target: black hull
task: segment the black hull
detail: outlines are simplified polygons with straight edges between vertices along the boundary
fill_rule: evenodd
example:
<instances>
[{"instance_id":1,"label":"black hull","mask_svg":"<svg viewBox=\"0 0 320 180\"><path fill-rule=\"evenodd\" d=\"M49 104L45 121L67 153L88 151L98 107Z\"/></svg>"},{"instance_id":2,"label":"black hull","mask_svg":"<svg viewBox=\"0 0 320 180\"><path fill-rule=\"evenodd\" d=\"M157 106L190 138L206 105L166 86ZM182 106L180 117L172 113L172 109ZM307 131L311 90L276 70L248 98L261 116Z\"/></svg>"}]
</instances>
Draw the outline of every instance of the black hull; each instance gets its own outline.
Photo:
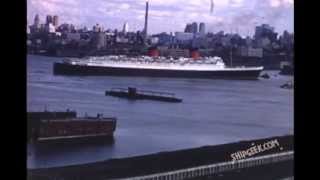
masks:
<instances>
[{"instance_id":1,"label":"black hull","mask_svg":"<svg viewBox=\"0 0 320 180\"><path fill-rule=\"evenodd\" d=\"M85 136L87 135L76 137L70 138L66 137L62 137L55 139L42 139L41 137L36 139L35 142L36 143L67 143L73 142L78 143L82 142L99 141L103 140L105 141L109 141L114 139L114 132L110 132L102 135L97 135Z\"/></svg>"},{"instance_id":2,"label":"black hull","mask_svg":"<svg viewBox=\"0 0 320 180\"><path fill-rule=\"evenodd\" d=\"M39 145L65 145L63 146L70 145L91 144L99 144L103 143L110 144L114 144L115 140L114 133L111 134L98 136L81 137L75 138L70 138L46 140L41 140L33 139L33 141L30 141L28 142L34 144Z\"/></svg>"},{"instance_id":3,"label":"black hull","mask_svg":"<svg viewBox=\"0 0 320 180\"><path fill-rule=\"evenodd\" d=\"M182 99L180 99L172 97L156 96L140 94L135 94L137 95L132 96L128 93L124 92L118 92L110 91L106 91L105 94L106 96L110 95L111 96L122 98L124 98L132 100L153 100L157 101L170 102L177 103L182 102Z\"/></svg>"},{"instance_id":4,"label":"black hull","mask_svg":"<svg viewBox=\"0 0 320 180\"><path fill-rule=\"evenodd\" d=\"M94 66L90 66L74 65L63 63L54 63L53 71L55 75L66 75L89 76L131 76L154 77L165 77L188 78L195 78L218 79L250 79L254 80L258 78L260 74L261 70L242 70L236 71L238 70L230 71L191 71L187 70L183 71L181 70L177 71L169 70L142 69L122 68L102 67Z\"/></svg>"}]
</instances>

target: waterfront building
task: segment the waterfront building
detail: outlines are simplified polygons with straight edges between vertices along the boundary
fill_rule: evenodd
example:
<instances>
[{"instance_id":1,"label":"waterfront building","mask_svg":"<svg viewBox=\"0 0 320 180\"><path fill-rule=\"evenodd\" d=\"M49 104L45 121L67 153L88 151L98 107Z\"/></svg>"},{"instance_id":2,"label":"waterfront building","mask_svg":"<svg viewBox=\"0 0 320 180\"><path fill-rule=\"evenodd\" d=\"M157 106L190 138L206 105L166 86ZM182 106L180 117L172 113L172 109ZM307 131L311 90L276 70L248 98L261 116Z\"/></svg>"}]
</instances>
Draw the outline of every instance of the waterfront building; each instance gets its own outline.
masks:
<instances>
[{"instance_id":1,"label":"waterfront building","mask_svg":"<svg viewBox=\"0 0 320 180\"><path fill-rule=\"evenodd\" d=\"M102 28L99 24L95 24L97 25L94 25L92 29L93 29L93 32L102 32L103 29Z\"/></svg>"},{"instance_id":2,"label":"waterfront building","mask_svg":"<svg viewBox=\"0 0 320 180\"><path fill-rule=\"evenodd\" d=\"M102 32L98 32L94 34L93 37L93 45L94 49L100 50L104 48L105 46L106 48L106 35Z\"/></svg>"},{"instance_id":3,"label":"waterfront building","mask_svg":"<svg viewBox=\"0 0 320 180\"><path fill-rule=\"evenodd\" d=\"M195 48L207 48L208 46L208 39L201 34L200 33L197 37L192 40L192 47Z\"/></svg>"},{"instance_id":4,"label":"waterfront building","mask_svg":"<svg viewBox=\"0 0 320 180\"><path fill-rule=\"evenodd\" d=\"M282 35L279 37L279 41L281 46L286 49L290 49L293 48L294 38L293 34L291 34L287 31L284 31Z\"/></svg>"},{"instance_id":5,"label":"waterfront building","mask_svg":"<svg viewBox=\"0 0 320 180\"><path fill-rule=\"evenodd\" d=\"M261 48L255 48L242 46L238 48L236 54L242 57L251 57L262 58L263 56L263 49Z\"/></svg>"},{"instance_id":6,"label":"waterfront building","mask_svg":"<svg viewBox=\"0 0 320 180\"><path fill-rule=\"evenodd\" d=\"M66 33L66 38L67 42L74 41L80 41L81 37L80 33Z\"/></svg>"},{"instance_id":7,"label":"waterfront building","mask_svg":"<svg viewBox=\"0 0 320 180\"><path fill-rule=\"evenodd\" d=\"M50 23L46 25L45 28L46 32L53 33L55 33L56 29L54 25L51 23Z\"/></svg>"},{"instance_id":8,"label":"waterfront building","mask_svg":"<svg viewBox=\"0 0 320 180\"><path fill-rule=\"evenodd\" d=\"M175 32L175 39L179 41L185 41L192 40L194 36L194 34L192 33L179 32Z\"/></svg>"},{"instance_id":9,"label":"waterfront building","mask_svg":"<svg viewBox=\"0 0 320 180\"><path fill-rule=\"evenodd\" d=\"M250 47L254 44L252 44L252 40L248 35L245 40L245 42L246 46Z\"/></svg>"},{"instance_id":10,"label":"waterfront building","mask_svg":"<svg viewBox=\"0 0 320 180\"><path fill-rule=\"evenodd\" d=\"M121 36L117 36L116 39L116 43L128 43L129 41L129 39L125 37Z\"/></svg>"},{"instance_id":11,"label":"waterfront building","mask_svg":"<svg viewBox=\"0 0 320 180\"><path fill-rule=\"evenodd\" d=\"M171 57L177 58L180 57L190 57L190 51L188 49L172 48L163 47L159 47L158 50L159 50L159 54L160 56Z\"/></svg>"},{"instance_id":12,"label":"waterfront building","mask_svg":"<svg viewBox=\"0 0 320 180\"><path fill-rule=\"evenodd\" d=\"M263 37L265 38L262 38L257 41L258 43L258 47L266 48L271 45L271 40L269 38Z\"/></svg>"},{"instance_id":13,"label":"waterfront building","mask_svg":"<svg viewBox=\"0 0 320 180\"><path fill-rule=\"evenodd\" d=\"M84 31L82 32L87 32L88 30L88 29L85 25L82 30Z\"/></svg>"},{"instance_id":14,"label":"waterfront building","mask_svg":"<svg viewBox=\"0 0 320 180\"><path fill-rule=\"evenodd\" d=\"M35 15L37 16L35 16L33 25L29 26L28 25L29 31L30 34L39 32L41 28L40 19L38 14Z\"/></svg>"},{"instance_id":15,"label":"waterfront building","mask_svg":"<svg viewBox=\"0 0 320 180\"><path fill-rule=\"evenodd\" d=\"M71 25L69 26L70 28L71 33L72 32L76 32L76 29L74 25L73 24L69 24Z\"/></svg>"},{"instance_id":16,"label":"waterfront building","mask_svg":"<svg viewBox=\"0 0 320 180\"><path fill-rule=\"evenodd\" d=\"M45 24L40 24L40 29L41 31L45 31L45 27L46 28Z\"/></svg>"},{"instance_id":17,"label":"waterfront building","mask_svg":"<svg viewBox=\"0 0 320 180\"><path fill-rule=\"evenodd\" d=\"M259 41L261 39L266 38L270 40L272 42L273 42L277 40L277 34L278 33L274 32L274 27L269 26L271 25L265 24L260 25L262 26L256 26L255 31L254 39Z\"/></svg>"},{"instance_id":18,"label":"waterfront building","mask_svg":"<svg viewBox=\"0 0 320 180\"><path fill-rule=\"evenodd\" d=\"M159 42L159 38L157 37L151 37L150 42L151 40L151 44L158 44Z\"/></svg>"},{"instance_id":19,"label":"waterfront building","mask_svg":"<svg viewBox=\"0 0 320 180\"><path fill-rule=\"evenodd\" d=\"M171 43L172 45L172 43L174 36L172 34L168 34L164 32L162 33L153 35L153 37L157 37L159 41L158 43L161 45L164 45L169 46Z\"/></svg>"}]
</instances>

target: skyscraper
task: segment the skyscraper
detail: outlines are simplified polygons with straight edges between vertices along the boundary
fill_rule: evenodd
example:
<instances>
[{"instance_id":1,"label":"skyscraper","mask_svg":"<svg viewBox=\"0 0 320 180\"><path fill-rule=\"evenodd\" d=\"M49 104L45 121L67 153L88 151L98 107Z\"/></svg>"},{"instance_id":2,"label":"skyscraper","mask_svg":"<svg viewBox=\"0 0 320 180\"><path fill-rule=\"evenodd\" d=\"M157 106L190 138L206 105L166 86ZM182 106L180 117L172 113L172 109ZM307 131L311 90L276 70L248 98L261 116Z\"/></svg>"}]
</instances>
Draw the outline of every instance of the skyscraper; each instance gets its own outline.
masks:
<instances>
[{"instance_id":1,"label":"skyscraper","mask_svg":"<svg viewBox=\"0 0 320 180\"><path fill-rule=\"evenodd\" d=\"M149 4L148 0L146 2L145 20L145 23L143 33L146 39L147 34L148 30L147 32L148 28L148 16Z\"/></svg>"},{"instance_id":2,"label":"skyscraper","mask_svg":"<svg viewBox=\"0 0 320 180\"><path fill-rule=\"evenodd\" d=\"M268 38L268 39L272 41L276 41L277 37L277 33L275 32L274 31L274 27L270 27L272 26L265 24L260 25L262 26L256 26L254 37L256 39Z\"/></svg>"},{"instance_id":3,"label":"skyscraper","mask_svg":"<svg viewBox=\"0 0 320 180\"><path fill-rule=\"evenodd\" d=\"M125 34L129 32L129 27L128 22L125 22L123 26L123 33Z\"/></svg>"},{"instance_id":4,"label":"skyscraper","mask_svg":"<svg viewBox=\"0 0 320 180\"><path fill-rule=\"evenodd\" d=\"M188 23L185 28L185 31L183 32L190 33L192 32L192 25Z\"/></svg>"},{"instance_id":5,"label":"skyscraper","mask_svg":"<svg viewBox=\"0 0 320 180\"><path fill-rule=\"evenodd\" d=\"M205 23L201 22L199 26L199 31L201 34L205 34Z\"/></svg>"},{"instance_id":6,"label":"skyscraper","mask_svg":"<svg viewBox=\"0 0 320 180\"><path fill-rule=\"evenodd\" d=\"M39 26L40 22L39 15L37 13L34 19L34 24L36 27Z\"/></svg>"},{"instance_id":7,"label":"skyscraper","mask_svg":"<svg viewBox=\"0 0 320 180\"><path fill-rule=\"evenodd\" d=\"M198 31L198 24L195 22L193 22L192 25L192 33L197 33Z\"/></svg>"},{"instance_id":8,"label":"skyscraper","mask_svg":"<svg viewBox=\"0 0 320 180\"><path fill-rule=\"evenodd\" d=\"M55 27L59 27L58 26L59 21L57 20L59 20L57 15L53 16L53 24Z\"/></svg>"},{"instance_id":9,"label":"skyscraper","mask_svg":"<svg viewBox=\"0 0 320 180\"><path fill-rule=\"evenodd\" d=\"M48 25L53 22L52 16L51 15L47 15L46 20L46 25Z\"/></svg>"}]
</instances>

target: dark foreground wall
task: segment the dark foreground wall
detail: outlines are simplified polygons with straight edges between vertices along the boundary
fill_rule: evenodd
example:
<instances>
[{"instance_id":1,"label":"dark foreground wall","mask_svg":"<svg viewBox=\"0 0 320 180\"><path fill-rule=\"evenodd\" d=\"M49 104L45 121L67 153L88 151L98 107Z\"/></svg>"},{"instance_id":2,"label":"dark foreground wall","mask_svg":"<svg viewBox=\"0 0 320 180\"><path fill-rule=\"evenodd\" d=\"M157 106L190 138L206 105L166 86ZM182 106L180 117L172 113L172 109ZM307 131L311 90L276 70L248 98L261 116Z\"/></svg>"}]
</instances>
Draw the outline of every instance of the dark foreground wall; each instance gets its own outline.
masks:
<instances>
[{"instance_id":1,"label":"dark foreground wall","mask_svg":"<svg viewBox=\"0 0 320 180\"><path fill-rule=\"evenodd\" d=\"M231 154L252 147L252 143L256 144L262 144L272 140L277 140L281 146L259 153L251 157L293 150L293 138L292 134L287 136L277 137L248 141L212 146L207 146L198 148L153 154L149 155L118 159L112 159L100 162L88 164L62 167L41 169L28 170L28 178L33 180L42 179L52 179L56 177L58 179L75 179L79 180L100 179L105 179L129 177L146 175L147 174L157 173L169 171L210 164L232 160ZM290 172L293 168L293 161L282 164L278 164L279 167L273 166L269 166L261 167L262 171L270 169L283 175L288 173L290 177ZM249 168L248 170L244 170L243 173L251 174L259 171L251 171L255 169ZM229 176L236 176L240 175L230 173Z\"/></svg>"}]
</instances>

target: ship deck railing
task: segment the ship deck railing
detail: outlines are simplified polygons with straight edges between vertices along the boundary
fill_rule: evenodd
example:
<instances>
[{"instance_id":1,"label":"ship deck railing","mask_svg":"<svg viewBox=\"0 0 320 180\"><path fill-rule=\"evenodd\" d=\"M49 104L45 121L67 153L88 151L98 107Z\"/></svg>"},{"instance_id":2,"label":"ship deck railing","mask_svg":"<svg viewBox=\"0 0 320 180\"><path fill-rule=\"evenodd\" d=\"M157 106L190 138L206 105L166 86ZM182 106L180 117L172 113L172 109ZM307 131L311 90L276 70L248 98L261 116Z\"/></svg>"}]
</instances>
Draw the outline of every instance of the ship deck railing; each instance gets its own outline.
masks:
<instances>
[{"instance_id":1,"label":"ship deck railing","mask_svg":"<svg viewBox=\"0 0 320 180\"><path fill-rule=\"evenodd\" d=\"M90 63L101 64L107 63L105 62L112 64L122 63L123 64L146 64L165 65L171 64L176 65L215 65L219 62L218 61L202 60L203 61L185 60L186 61L174 60L164 59L158 60L140 59L126 59L128 60L109 58L111 59L98 59L84 60L87 61ZM85 62L79 61L72 61L79 64L83 63Z\"/></svg>"},{"instance_id":2,"label":"ship deck railing","mask_svg":"<svg viewBox=\"0 0 320 180\"><path fill-rule=\"evenodd\" d=\"M161 179L170 180L175 180L192 179L210 177L227 172L237 171L241 171L241 169L253 168L255 167L262 166L289 161L294 159L294 151L288 151L284 152L266 155L248 158L235 161L228 161L217 163L188 168L170 171L158 173L144 175L124 178L115 178L115 180L157 180Z\"/></svg>"}]
</instances>

